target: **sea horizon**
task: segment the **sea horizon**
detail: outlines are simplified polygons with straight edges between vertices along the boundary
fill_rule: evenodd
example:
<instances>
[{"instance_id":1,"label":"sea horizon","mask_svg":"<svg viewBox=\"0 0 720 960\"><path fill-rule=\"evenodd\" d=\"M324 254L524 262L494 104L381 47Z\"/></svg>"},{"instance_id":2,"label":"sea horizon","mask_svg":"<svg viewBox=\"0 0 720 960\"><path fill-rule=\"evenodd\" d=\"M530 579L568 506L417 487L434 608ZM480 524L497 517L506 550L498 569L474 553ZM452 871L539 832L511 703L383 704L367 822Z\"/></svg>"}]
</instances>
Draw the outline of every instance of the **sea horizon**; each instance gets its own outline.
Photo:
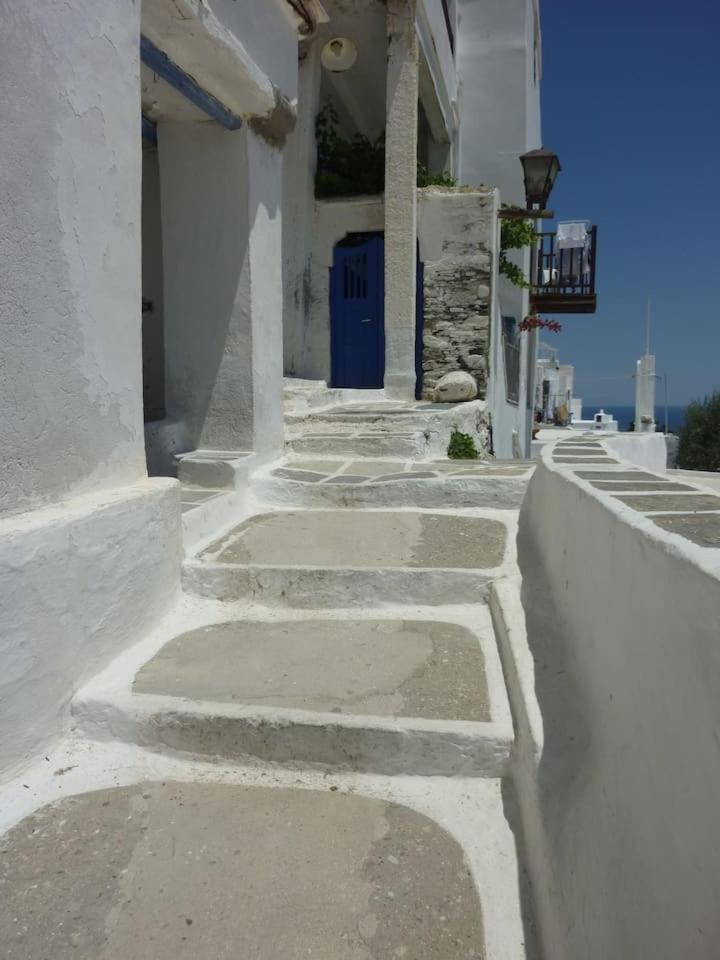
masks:
<instances>
[{"instance_id":1,"label":"sea horizon","mask_svg":"<svg viewBox=\"0 0 720 960\"><path fill-rule=\"evenodd\" d=\"M635 408L633 404L627 405L611 403L599 403L595 404L583 402L583 419L590 419L601 409L610 414L617 420L619 431L627 431L634 420L635 414ZM667 410L669 432L677 434L683 423L687 405L668 405ZM665 405L656 405L655 412L655 420L659 428L663 429L665 425Z\"/></svg>"}]
</instances>

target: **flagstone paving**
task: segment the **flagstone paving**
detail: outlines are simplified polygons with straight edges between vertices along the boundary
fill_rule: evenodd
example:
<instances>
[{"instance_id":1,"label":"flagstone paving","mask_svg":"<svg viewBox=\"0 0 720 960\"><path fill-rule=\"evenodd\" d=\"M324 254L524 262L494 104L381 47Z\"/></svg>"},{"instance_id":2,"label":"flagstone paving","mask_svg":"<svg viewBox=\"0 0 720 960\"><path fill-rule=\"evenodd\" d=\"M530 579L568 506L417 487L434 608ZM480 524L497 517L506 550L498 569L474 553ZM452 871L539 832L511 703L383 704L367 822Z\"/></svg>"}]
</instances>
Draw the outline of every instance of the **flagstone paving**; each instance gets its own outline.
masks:
<instances>
[{"instance_id":1,"label":"flagstone paving","mask_svg":"<svg viewBox=\"0 0 720 960\"><path fill-rule=\"evenodd\" d=\"M484 957L482 918L477 894L460 846L433 821L405 806L340 792L170 782L147 782L83 794L40 809L3 837L0 865L0 939L3 960L216 960L224 958L343 960L467 960Z\"/></svg>"}]
</instances>

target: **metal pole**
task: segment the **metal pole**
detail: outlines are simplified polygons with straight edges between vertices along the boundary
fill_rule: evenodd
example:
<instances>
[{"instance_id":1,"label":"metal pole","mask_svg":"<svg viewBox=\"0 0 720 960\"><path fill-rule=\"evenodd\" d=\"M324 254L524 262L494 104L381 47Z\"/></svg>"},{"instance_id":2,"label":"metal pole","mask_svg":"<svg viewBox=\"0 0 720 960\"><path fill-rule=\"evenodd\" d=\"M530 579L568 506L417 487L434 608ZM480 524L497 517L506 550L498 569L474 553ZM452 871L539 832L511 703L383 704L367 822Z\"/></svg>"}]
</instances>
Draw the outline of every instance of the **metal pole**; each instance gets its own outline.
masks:
<instances>
[{"instance_id":1,"label":"metal pole","mask_svg":"<svg viewBox=\"0 0 720 960\"><path fill-rule=\"evenodd\" d=\"M666 371L664 378L664 393L665 415L665 433L667 437L669 430L668 407L668 376Z\"/></svg>"}]
</instances>

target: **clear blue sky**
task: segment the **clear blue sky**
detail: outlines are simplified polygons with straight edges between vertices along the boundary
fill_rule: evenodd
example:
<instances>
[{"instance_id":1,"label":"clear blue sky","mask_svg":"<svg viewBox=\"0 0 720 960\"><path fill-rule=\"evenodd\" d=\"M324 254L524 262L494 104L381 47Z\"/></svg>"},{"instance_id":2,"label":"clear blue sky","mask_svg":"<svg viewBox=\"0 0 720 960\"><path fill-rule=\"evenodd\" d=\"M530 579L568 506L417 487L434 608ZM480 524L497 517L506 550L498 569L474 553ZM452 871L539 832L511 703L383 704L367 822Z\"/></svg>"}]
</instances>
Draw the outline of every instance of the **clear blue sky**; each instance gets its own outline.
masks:
<instances>
[{"instance_id":1,"label":"clear blue sky","mask_svg":"<svg viewBox=\"0 0 720 960\"><path fill-rule=\"evenodd\" d=\"M636 358L644 351L646 299L652 300L652 346L659 374L668 373L670 404L683 404L720 386L720 0L541 0L543 51L542 105L543 145L557 151L563 166L549 204L560 219L589 219L598 224L598 310L596 315L556 317L564 325L561 334L543 334L543 339L560 348L562 361L576 365L576 393L589 403L632 403L633 381L596 379L632 374Z\"/></svg>"}]
</instances>

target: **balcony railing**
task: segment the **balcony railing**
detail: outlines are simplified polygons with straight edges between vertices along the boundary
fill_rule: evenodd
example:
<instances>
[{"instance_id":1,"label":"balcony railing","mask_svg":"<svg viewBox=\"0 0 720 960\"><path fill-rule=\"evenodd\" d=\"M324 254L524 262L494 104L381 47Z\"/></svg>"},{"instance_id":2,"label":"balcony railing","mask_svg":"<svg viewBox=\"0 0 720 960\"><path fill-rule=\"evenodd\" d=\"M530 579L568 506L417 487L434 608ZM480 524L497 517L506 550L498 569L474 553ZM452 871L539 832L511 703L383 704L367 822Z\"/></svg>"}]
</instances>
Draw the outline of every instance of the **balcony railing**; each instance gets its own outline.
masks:
<instances>
[{"instance_id":1,"label":"balcony railing","mask_svg":"<svg viewBox=\"0 0 720 960\"><path fill-rule=\"evenodd\" d=\"M533 311L549 313L594 313L598 304L595 288L597 227L592 225L587 232L587 236L583 246L559 249L556 232L540 234L530 292L530 303Z\"/></svg>"}]
</instances>

